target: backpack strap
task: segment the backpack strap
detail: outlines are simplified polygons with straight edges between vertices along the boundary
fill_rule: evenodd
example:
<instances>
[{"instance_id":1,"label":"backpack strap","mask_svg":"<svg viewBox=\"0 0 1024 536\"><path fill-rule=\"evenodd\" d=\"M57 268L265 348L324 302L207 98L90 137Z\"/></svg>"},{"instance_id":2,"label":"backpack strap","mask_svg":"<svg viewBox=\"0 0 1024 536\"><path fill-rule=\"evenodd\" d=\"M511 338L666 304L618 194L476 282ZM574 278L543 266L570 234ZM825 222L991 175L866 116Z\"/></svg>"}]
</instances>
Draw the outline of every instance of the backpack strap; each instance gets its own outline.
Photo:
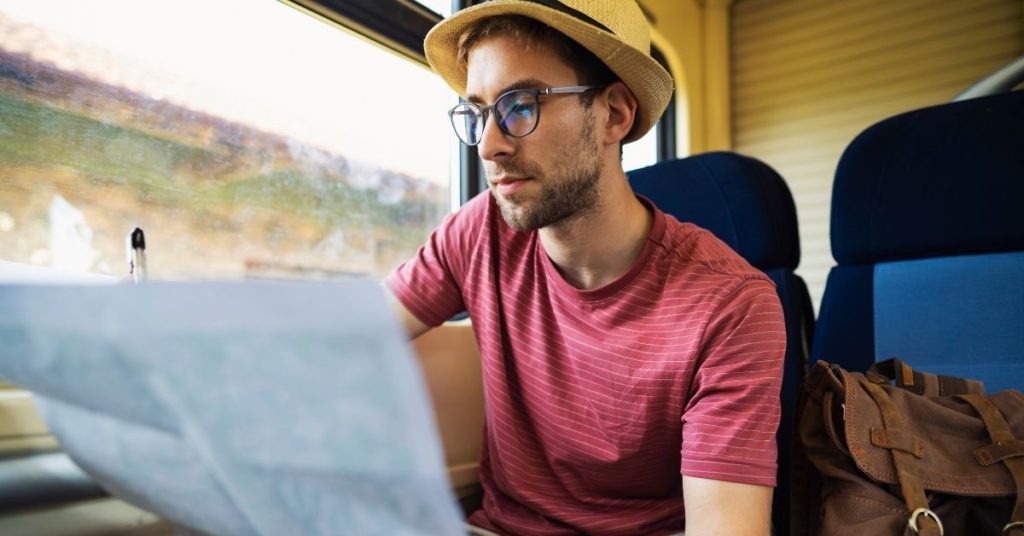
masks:
<instances>
[{"instance_id":1,"label":"backpack strap","mask_svg":"<svg viewBox=\"0 0 1024 536\"><path fill-rule=\"evenodd\" d=\"M905 426L897 408L885 390L871 381L860 379L861 383L875 402L881 413L885 436L904 439L904 441L894 441L892 445L882 446L890 451L896 471L901 493L911 515L908 519L908 529L910 533L925 536L943 536L943 528L938 516L929 509L924 487L911 462L916 453L908 452L907 444L913 444L914 440L911 436L909 429Z\"/></svg>"},{"instance_id":2,"label":"backpack strap","mask_svg":"<svg viewBox=\"0 0 1024 536\"><path fill-rule=\"evenodd\" d=\"M984 385L979 381L950 376L940 375L913 370L908 364L897 358L891 358L873 364L865 375L872 383L883 384L893 380L896 386L919 395L928 396L949 396L963 394L984 394Z\"/></svg>"},{"instance_id":3,"label":"backpack strap","mask_svg":"<svg viewBox=\"0 0 1024 536\"><path fill-rule=\"evenodd\" d=\"M975 450L974 455L981 465L986 466L1001 462L1005 465L1012 475L1017 489L1017 497L1010 521L1003 529L1003 536L1024 536L1024 440L1017 438L999 409L987 397L980 395L959 395L958 398L970 404L981 417L993 442L992 444Z\"/></svg>"}]
</instances>

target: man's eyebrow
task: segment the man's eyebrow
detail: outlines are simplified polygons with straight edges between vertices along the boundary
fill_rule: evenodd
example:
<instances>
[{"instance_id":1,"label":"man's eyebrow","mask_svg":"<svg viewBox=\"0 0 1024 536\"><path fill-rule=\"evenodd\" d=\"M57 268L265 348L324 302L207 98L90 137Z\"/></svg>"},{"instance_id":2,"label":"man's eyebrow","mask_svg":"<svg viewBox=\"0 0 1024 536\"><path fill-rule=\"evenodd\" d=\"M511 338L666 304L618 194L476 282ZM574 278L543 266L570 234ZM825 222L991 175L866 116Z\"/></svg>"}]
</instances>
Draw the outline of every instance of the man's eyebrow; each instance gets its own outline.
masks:
<instances>
[{"instance_id":1,"label":"man's eyebrow","mask_svg":"<svg viewBox=\"0 0 1024 536\"><path fill-rule=\"evenodd\" d=\"M510 91L521 89L531 89L547 87L549 85L537 78L527 78L515 82L505 87L498 92L498 96L502 95ZM479 105L485 101L479 96L475 94L468 94L465 100Z\"/></svg>"}]
</instances>

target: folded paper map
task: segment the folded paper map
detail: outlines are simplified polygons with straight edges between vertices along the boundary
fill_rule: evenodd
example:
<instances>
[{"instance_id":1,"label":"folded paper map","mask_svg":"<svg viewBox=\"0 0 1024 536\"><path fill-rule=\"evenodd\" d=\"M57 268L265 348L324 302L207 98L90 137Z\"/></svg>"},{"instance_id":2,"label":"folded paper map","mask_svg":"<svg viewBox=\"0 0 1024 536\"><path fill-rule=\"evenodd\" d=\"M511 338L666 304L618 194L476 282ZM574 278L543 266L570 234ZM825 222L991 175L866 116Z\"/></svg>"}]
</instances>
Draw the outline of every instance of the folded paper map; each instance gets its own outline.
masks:
<instances>
[{"instance_id":1,"label":"folded paper map","mask_svg":"<svg viewBox=\"0 0 1024 536\"><path fill-rule=\"evenodd\" d=\"M237 282L233 283L157 283L145 285L0 285L0 377L37 393L45 420L73 459L113 494L190 529L215 535L464 534L461 517L448 483L430 401L418 365L378 285L367 280L330 283Z\"/></svg>"}]
</instances>

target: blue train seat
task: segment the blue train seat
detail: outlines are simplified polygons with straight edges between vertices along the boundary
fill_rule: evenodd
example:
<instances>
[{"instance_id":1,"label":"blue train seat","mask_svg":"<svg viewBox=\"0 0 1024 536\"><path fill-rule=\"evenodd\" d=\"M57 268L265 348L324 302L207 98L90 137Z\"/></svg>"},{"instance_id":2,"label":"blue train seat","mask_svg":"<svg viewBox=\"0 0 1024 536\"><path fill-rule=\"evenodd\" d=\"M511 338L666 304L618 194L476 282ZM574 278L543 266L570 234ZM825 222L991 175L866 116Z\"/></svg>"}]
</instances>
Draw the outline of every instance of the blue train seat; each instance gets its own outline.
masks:
<instances>
[{"instance_id":1,"label":"blue train seat","mask_svg":"<svg viewBox=\"0 0 1024 536\"><path fill-rule=\"evenodd\" d=\"M1024 388L1024 92L1020 91L946 104L905 113L880 122L863 132L848 146L838 165L832 198L831 245L836 264L828 278L815 333L811 357L837 363L848 369L864 371L874 362L895 356L924 371L983 380L989 392L1005 388Z\"/></svg>"},{"instance_id":2,"label":"blue train seat","mask_svg":"<svg viewBox=\"0 0 1024 536\"><path fill-rule=\"evenodd\" d=\"M635 192L652 200L660 209L682 221L693 223L711 232L775 282L785 315L787 342L781 397L782 415L778 433L779 457L779 485L774 496L773 521L777 534L788 534L789 494L788 488L789 454L794 429L797 392L805 370L813 329L814 315L806 285L794 272L801 258L795 205L791 194L783 179L771 167L758 160L730 152L713 152L661 163L628 173L630 182Z\"/></svg>"}]
</instances>

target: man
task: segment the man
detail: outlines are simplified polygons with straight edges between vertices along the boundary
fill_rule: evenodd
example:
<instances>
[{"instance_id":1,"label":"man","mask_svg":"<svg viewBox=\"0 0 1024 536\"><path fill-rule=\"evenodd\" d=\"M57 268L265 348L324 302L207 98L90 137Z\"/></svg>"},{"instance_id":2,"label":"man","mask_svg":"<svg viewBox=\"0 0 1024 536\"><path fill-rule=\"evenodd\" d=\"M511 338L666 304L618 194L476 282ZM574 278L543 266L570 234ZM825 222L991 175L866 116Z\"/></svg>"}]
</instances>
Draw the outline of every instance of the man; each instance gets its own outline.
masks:
<instances>
[{"instance_id":1,"label":"man","mask_svg":"<svg viewBox=\"0 0 1024 536\"><path fill-rule=\"evenodd\" d=\"M678 222L631 192L621 165L621 143L638 139L656 123L671 95L671 76L650 58L649 27L634 0L493 0L453 15L431 30L424 43L430 64L467 102L450 110L453 125L462 142L478 147L491 188L445 220L414 258L398 268L386 281L412 338L465 308L470 314L483 361L486 421L481 466L484 507L469 518L473 525L504 534L675 534L768 534L776 451L774 440L785 335L779 303L772 283L705 230Z\"/></svg>"}]
</instances>

